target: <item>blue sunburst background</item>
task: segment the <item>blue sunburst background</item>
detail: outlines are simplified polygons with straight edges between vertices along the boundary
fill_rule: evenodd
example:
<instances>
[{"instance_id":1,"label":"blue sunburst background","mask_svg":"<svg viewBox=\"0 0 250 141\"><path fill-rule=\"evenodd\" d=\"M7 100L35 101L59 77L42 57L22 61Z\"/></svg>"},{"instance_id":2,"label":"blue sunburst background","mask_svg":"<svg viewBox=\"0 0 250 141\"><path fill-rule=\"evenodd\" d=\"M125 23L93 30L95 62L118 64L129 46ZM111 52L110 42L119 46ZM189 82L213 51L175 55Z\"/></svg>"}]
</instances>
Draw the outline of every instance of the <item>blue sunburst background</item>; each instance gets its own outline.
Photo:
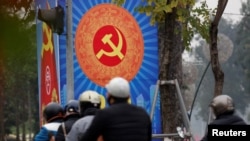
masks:
<instances>
[{"instance_id":1,"label":"blue sunburst background","mask_svg":"<svg viewBox=\"0 0 250 141\"><path fill-rule=\"evenodd\" d=\"M149 114L151 109L151 104L153 100L153 96L155 92L155 85L157 81L158 77L159 69L158 64L158 45L157 30L157 26L150 26L150 17L147 16L134 11L134 8L140 4L142 4L140 0L127 0L123 6L123 7L128 10L130 14L134 17L138 24L142 32L144 41L144 56L142 64L138 73L130 83L131 89L131 103L140 106L146 109ZM95 90L104 95L104 97L106 93L106 89L96 84L87 77L79 66L74 49L74 98L77 99L82 92L89 89ZM73 43L75 39L75 35L78 24L83 16L88 10L96 5L104 3L111 3L111 0L72 0L72 15ZM66 99L66 51L67 40L66 42L66 34L62 34L59 38L59 46L60 77L60 81L61 103L64 104L67 102ZM161 133L161 122L160 109L159 96L157 102L155 109L153 121L152 125L153 129L153 133ZM65 7L65 0L59 0L57 3Z\"/></svg>"}]
</instances>

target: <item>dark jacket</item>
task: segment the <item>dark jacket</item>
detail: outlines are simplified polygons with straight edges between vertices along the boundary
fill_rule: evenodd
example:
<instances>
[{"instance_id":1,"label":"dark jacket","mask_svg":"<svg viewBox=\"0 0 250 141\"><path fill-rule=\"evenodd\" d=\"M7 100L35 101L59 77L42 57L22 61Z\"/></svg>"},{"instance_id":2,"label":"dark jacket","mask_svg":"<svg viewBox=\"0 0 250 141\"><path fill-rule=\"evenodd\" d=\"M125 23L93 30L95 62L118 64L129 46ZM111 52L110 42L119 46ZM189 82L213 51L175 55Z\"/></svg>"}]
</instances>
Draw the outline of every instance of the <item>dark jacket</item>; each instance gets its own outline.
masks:
<instances>
[{"instance_id":1,"label":"dark jacket","mask_svg":"<svg viewBox=\"0 0 250 141\"><path fill-rule=\"evenodd\" d=\"M240 117L237 115L233 113L235 112L229 112L231 113L226 113L219 116L213 121L208 125L247 125L245 121ZM207 137L207 133L201 140L202 141L208 141Z\"/></svg>"},{"instance_id":2,"label":"dark jacket","mask_svg":"<svg viewBox=\"0 0 250 141\"><path fill-rule=\"evenodd\" d=\"M86 132L80 139L80 141L96 141L97 138L101 135L102 135L104 141L151 141L151 135L152 131L151 126L151 121L149 116L146 111L142 108L137 106L126 103L114 103L109 107L101 110L97 112L96 116L94 118L92 123Z\"/></svg>"},{"instance_id":3,"label":"dark jacket","mask_svg":"<svg viewBox=\"0 0 250 141\"><path fill-rule=\"evenodd\" d=\"M224 114L217 117L214 121L209 124L213 125L246 125L245 121L240 117L238 115L231 113L227 113L229 114Z\"/></svg>"},{"instance_id":4,"label":"dark jacket","mask_svg":"<svg viewBox=\"0 0 250 141\"><path fill-rule=\"evenodd\" d=\"M72 125L80 118L80 115L78 114L72 114L67 116L66 116L64 120L64 122L61 122L63 123L59 126L55 139L55 141L65 141L65 137L62 124L64 124L66 133L67 135L71 129Z\"/></svg>"}]
</instances>

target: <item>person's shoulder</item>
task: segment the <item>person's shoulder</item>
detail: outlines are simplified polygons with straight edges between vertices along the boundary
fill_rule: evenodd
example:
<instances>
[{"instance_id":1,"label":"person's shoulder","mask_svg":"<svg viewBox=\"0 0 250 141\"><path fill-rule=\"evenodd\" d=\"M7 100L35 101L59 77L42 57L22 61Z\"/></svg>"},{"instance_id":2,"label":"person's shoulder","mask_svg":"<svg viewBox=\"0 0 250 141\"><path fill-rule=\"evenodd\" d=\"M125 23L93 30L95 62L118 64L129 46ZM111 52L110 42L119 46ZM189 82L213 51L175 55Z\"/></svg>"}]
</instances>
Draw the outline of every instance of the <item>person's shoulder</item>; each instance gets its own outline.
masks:
<instances>
[{"instance_id":1,"label":"person's shoulder","mask_svg":"<svg viewBox=\"0 0 250 141\"><path fill-rule=\"evenodd\" d=\"M106 107L102 109L99 109L97 112L96 110L96 115L99 114L104 114L114 110L114 106L108 106L110 107Z\"/></svg>"},{"instance_id":2,"label":"person's shoulder","mask_svg":"<svg viewBox=\"0 0 250 141\"><path fill-rule=\"evenodd\" d=\"M60 122L51 122L53 123L48 123L42 126L45 128L49 130L51 130L56 131L61 124Z\"/></svg>"},{"instance_id":3,"label":"person's shoulder","mask_svg":"<svg viewBox=\"0 0 250 141\"><path fill-rule=\"evenodd\" d=\"M94 117L95 119L104 120L110 117L111 116L113 116L116 112L117 114L118 109L119 111L120 109L113 105L112 106L106 107L97 111Z\"/></svg>"},{"instance_id":4,"label":"person's shoulder","mask_svg":"<svg viewBox=\"0 0 250 141\"><path fill-rule=\"evenodd\" d=\"M131 104L129 105L134 108L135 111L139 112L146 113L146 111L143 107Z\"/></svg>"},{"instance_id":5,"label":"person's shoulder","mask_svg":"<svg viewBox=\"0 0 250 141\"><path fill-rule=\"evenodd\" d=\"M71 117L73 118L69 118L63 122L66 124L64 125L68 126L72 125L74 123L79 119L81 118L79 117Z\"/></svg>"},{"instance_id":6,"label":"person's shoulder","mask_svg":"<svg viewBox=\"0 0 250 141\"><path fill-rule=\"evenodd\" d=\"M64 121L73 120L80 118L80 114L78 113L74 113L67 115L64 119Z\"/></svg>"},{"instance_id":7,"label":"person's shoulder","mask_svg":"<svg viewBox=\"0 0 250 141\"><path fill-rule=\"evenodd\" d=\"M50 129L52 128L48 125L52 125L50 124L44 124L41 128L39 132L35 135L34 140L35 141L50 140L51 137L55 136L55 135L57 131L56 129Z\"/></svg>"},{"instance_id":8,"label":"person's shoulder","mask_svg":"<svg viewBox=\"0 0 250 141\"><path fill-rule=\"evenodd\" d=\"M80 126L83 124L81 123L88 122L94 118L94 115L87 115L89 116L85 116L83 117L78 119L73 125L76 126Z\"/></svg>"},{"instance_id":9,"label":"person's shoulder","mask_svg":"<svg viewBox=\"0 0 250 141\"><path fill-rule=\"evenodd\" d=\"M234 122L232 122L232 124L239 125L247 125L246 121L240 116L236 114L233 115Z\"/></svg>"}]
</instances>

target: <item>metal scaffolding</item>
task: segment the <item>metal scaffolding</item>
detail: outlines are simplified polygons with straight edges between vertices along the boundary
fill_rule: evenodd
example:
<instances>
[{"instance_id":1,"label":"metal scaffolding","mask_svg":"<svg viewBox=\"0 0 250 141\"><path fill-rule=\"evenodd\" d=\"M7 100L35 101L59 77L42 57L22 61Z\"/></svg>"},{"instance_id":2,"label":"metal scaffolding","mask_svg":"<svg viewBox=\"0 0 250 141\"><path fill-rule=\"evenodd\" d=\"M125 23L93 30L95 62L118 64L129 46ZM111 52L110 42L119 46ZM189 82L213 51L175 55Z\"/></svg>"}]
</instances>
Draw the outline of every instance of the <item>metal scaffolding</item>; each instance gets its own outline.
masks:
<instances>
[{"instance_id":1,"label":"metal scaffolding","mask_svg":"<svg viewBox=\"0 0 250 141\"><path fill-rule=\"evenodd\" d=\"M156 88L155 90L154 97L150 113L150 118L153 119L154 111L156 105L156 101L158 96L159 90L160 85L175 85L177 91L177 95L180 105L180 109L182 114L182 118L184 122L185 130L184 130L179 127L177 127L177 133L159 134L153 134L152 137L155 138L163 138L168 137L172 138L175 137L188 138L192 141L194 141L194 138L191 132L189 119L188 116L188 115L184 102L179 85L178 80L176 79L174 80L158 80L156 84Z\"/></svg>"}]
</instances>

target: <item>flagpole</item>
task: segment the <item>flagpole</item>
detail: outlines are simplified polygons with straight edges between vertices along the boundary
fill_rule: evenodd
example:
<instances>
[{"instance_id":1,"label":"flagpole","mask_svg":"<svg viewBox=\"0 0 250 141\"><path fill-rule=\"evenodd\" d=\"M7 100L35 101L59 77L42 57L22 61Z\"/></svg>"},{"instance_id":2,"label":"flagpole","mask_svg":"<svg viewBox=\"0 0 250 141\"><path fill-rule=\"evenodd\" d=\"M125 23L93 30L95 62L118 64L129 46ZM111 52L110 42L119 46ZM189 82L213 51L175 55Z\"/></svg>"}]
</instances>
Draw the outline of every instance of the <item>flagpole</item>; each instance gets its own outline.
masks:
<instances>
[{"instance_id":1,"label":"flagpole","mask_svg":"<svg viewBox=\"0 0 250 141\"><path fill-rule=\"evenodd\" d=\"M66 92L67 101L74 99L74 83L73 72L73 50L72 33L72 0L67 0L67 5L66 3L67 9L66 15L67 31L67 39L66 56L66 82L67 94Z\"/></svg>"}]
</instances>

